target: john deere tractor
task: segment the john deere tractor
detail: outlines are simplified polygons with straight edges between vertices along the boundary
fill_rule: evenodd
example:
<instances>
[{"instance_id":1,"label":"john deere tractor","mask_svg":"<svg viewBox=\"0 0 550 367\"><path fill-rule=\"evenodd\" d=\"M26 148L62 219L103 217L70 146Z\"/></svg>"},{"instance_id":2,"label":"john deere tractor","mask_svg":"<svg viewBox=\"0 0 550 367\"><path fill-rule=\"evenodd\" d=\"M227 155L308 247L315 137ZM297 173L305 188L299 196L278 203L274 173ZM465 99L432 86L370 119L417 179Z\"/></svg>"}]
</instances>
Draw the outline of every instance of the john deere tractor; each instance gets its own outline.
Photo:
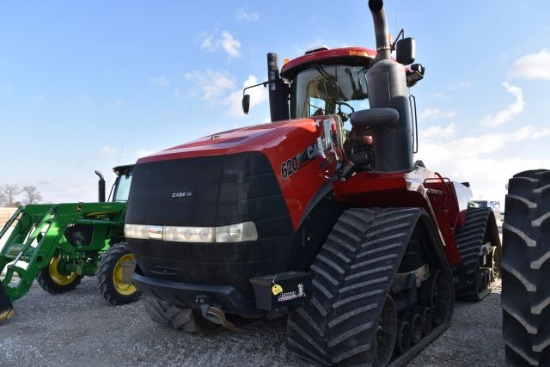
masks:
<instances>
[{"instance_id":1,"label":"john deere tractor","mask_svg":"<svg viewBox=\"0 0 550 367\"><path fill-rule=\"evenodd\" d=\"M44 290L51 294L59 294L72 291L79 285L83 277L96 275L102 295L111 304L118 305L136 301L140 294L130 282L131 271L124 280L125 264L134 262L134 256L126 246L123 231L130 182L132 177L133 165L114 167L117 177L112 189L109 202L105 202L105 181L102 174L96 170L99 180L99 202L86 203L32 204L19 207L0 232L0 243L4 243L0 251L0 270L2 275L0 286L0 322L9 319L13 314L12 302L24 296L29 290L35 279Z\"/></svg>"}]
</instances>

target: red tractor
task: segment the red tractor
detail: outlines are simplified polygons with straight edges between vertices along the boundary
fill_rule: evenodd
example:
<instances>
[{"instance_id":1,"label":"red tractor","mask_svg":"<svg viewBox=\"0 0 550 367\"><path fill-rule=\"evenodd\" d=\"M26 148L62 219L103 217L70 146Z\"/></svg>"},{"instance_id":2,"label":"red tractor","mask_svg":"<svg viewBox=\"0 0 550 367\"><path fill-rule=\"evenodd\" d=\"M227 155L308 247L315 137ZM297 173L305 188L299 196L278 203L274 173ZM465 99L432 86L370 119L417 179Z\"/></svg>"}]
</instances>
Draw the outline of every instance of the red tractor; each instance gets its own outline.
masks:
<instances>
[{"instance_id":1,"label":"red tractor","mask_svg":"<svg viewBox=\"0 0 550 367\"><path fill-rule=\"evenodd\" d=\"M423 66L414 63L414 40L401 35L396 43L390 43L382 1L370 0L369 5L375 23L376 51L358 47L312 50L278 68L276 54L268 54L268 83L272 122L215 134L139 159L135 166L124 233L137 262L132 281L145 296L144 306L153 320L174 328L190 331L207 331L219 326L234 329L236 320L288 316L288 345L299 357L324 365L372 365L403 364L448 327L456 296L477 301L490 292L489 285L494 278L500 246L495 218L490 208L467 208L471 194L467 183L456 183L412 160L416 145L416 119L414 99L408 89L423 77ZM243 107L248 110L249 97L243 97Z\"/></svg>"}]
</instances>

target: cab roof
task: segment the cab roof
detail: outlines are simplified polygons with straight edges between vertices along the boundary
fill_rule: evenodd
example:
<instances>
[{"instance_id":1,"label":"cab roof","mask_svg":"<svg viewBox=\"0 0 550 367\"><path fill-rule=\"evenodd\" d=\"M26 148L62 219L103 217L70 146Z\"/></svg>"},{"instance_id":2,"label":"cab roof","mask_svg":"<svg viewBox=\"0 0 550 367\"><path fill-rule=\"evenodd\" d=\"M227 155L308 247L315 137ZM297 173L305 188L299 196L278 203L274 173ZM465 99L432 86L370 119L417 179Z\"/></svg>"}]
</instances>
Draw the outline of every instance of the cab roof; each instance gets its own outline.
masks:
<instances>
[{"instance_id":1,"label":"cab roof","mask_svg":"<svg viewBox=\"0 0 550 367\"><path fill-rule=\"evenodd\" d=\"M376 51L360 47L348 47L342 48L331 49L321 48L317 51L306 52L306 54L289 61L282 66L281 72L281 76L285 78L291 78L297 73L309 67L311 63L318 62L328 64L333 64L340 63L350 65L361 65L370 66L376 55Z\"/></svg>"}]
</instances>

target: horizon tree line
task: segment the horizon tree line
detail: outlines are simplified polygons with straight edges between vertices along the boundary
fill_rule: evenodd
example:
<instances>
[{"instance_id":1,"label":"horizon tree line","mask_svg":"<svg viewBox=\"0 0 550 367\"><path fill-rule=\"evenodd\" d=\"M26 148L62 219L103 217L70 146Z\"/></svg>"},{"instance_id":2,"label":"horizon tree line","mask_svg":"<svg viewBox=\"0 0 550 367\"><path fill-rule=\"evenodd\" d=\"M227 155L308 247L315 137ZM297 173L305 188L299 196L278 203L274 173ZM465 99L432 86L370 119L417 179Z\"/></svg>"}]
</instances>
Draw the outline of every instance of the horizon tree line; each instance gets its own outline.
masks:
<instances>
[{"instance_id":1,"label":"horizon tree line","mask_svg":"<svg viewBox=\"0 0 550 367\"><path fill-rule=\"evenodd\" d=\"M23 205L40 203L43 199L42 196L38 190L36 186L25 186L22 188L17 185L9 184L0 185L0 207L17 207Z\"/></svg>"}]
</instances>

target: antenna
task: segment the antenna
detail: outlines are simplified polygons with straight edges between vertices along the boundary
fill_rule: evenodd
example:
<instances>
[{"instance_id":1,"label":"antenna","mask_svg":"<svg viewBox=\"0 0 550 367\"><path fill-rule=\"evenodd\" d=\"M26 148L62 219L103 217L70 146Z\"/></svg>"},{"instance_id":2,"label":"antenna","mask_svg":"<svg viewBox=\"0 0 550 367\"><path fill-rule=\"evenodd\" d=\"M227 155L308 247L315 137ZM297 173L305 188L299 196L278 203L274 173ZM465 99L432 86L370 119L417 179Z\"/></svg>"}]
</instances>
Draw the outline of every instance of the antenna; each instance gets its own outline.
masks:
<instances>
[{"instance_id":1,"label":"antenna","mask_svg":"<svg viewBox=\"0 0 550 367\"><path fill-rule=\"evenodd\" d=\"M119 156L117 166L120 165L121 159L123 153L124 147L124 142L123 140L121 147Z\"/></svg>"}]
</instances>

